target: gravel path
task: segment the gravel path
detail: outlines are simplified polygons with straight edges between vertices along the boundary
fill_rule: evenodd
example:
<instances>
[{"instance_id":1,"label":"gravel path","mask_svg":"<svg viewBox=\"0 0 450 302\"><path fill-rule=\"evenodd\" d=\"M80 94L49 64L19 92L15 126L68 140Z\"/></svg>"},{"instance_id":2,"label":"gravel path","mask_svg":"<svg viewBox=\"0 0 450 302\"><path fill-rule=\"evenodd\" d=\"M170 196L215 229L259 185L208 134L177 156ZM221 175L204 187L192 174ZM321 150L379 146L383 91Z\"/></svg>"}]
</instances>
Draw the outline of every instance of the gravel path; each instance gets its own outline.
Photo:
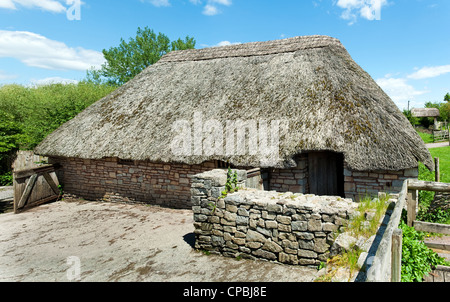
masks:
<instances>
[{"instance_id":1,"label":"gravel path","mask_svg":"<svg viewBox=\"0 0 450 302\"><path fill-rule=\"evenodd\" d=\"M287 266L269 262L231 259L215 255L206 255L193 249L194 234L192 211L164 209L149 206L87 202L67 202L61 201L38 207L17 215L12 213L0 214L0 281L129 281L134 282L138 281L217 282L251 282L256 281L273 282L312 282L317 276L317 270L298 266Z\"/></svg>"}]
</instances>

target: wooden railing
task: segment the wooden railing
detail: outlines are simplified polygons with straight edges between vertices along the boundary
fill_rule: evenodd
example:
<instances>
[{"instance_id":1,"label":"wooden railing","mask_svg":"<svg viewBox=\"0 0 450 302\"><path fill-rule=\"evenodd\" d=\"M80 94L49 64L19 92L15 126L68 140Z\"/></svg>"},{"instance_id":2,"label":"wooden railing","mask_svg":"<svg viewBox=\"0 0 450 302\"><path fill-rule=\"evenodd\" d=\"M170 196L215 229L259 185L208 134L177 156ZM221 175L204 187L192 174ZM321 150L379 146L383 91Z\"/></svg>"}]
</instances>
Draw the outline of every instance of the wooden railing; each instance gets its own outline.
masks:
<instances>
[{"instance_id":1,"label":"wooden railing","mask_svg":"<svg viewBox=\"0 0 450 302\"><path fill-rule=\"evenodd\" d=\"M408 226L413 227L417 230L420 231L438 233L450 235L450 225L434 223L421 222L416 220L417 208L417 193L419 190L430 191L445 193L450 193L450 183L431 182L414 180L408 180L408 187L407 210L407 222Z\"/></svg>"},{"instance_id":2,"label":"wooden railing","mask_svg":"<svg viewBox=\"0 0 450 302\"><path fill-rule=\"evenodd\" d=\"M406 181L407 183L407 192L402 193L407 193L406 197L407 217L407 225L414 228L418 231L446 234L450 234L450 225L417 221L416 218L418 207L418 190L440 192L445 193L450 192L450 183L430 182L411 179ZM402 249L402 229L395 229L392 235L391 260L392 258L391 267L391 282L401 282L401 271ZM445 266L443 269L448 270Z\"/></svg>"}]
</instances>

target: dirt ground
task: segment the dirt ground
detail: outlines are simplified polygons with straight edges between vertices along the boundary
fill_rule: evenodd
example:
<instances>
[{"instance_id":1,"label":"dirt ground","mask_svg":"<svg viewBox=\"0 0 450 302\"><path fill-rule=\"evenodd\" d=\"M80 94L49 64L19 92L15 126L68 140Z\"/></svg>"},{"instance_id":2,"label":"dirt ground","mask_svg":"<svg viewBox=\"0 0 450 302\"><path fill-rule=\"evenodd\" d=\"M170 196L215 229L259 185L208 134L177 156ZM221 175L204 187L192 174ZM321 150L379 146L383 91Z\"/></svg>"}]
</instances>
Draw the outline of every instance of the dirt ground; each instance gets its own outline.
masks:
<instances>
[{"instance_id":1,"label":"dirt ground","mask_svg":"<svg viewBox=\"0 0 450 302\"><path fill-rule=\"evenodd\" d=\"M317 276L317 270L298 266L289 266L263 261L238 260L215 255L207 255L193 249L194 240L192 211L164 209L142 205L116 204L80 201L72 202L60 201L38 207L17 215L12 213L0 214L0 281L62 282L73 281L109 282L120 281L138 282L155 281L200 282L312 282Z\"/></svg>"}]
</instances>

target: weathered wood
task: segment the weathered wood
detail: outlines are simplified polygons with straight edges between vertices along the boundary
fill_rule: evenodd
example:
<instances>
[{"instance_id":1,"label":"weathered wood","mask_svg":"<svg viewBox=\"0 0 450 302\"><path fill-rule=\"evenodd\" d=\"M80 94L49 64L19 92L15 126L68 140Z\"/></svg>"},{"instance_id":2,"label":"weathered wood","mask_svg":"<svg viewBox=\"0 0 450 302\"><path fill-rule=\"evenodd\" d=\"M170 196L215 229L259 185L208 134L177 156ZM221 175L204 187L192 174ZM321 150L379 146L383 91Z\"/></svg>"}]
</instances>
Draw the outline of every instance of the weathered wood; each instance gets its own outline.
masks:
<instances>
[{"instance_id":1,"label":"weathered wood","mask_svg":"<svg viewBox=\"0 0 450 302\"><path fill-rule=\"evenodd\" d=\"M330 152L310 152L308 156L309 193L321 196L344 196L344 188L343 169L343 157L341 154Z\"/></svg>"},{"instance_id":2,"label":"weathered wood","mask_svg":"<svg viewBox=\"0 0 450 302\"><path fill-rule=\"evenodd\" d=\"M38 176L37 174L33 174L28 181L24 192L19 201L17 205L17 209L18 209L22 208L25 204L33 188Z\"/></svg>"},{"instance_id":3,"label":"weathered wood","mask_svg":"<svg viewBox=\"0 0 450 302\"><path fill-rule=\"evenodd\" d=\"M413 222L415 221L417 212L417 205L416 201L417 197L417 190L408 190L407 197L407 225L411 227L413 226Z\"/></svg>"},{"instance_id":4,"label":"weathered wood","mask_svg":"<svg viewBox=\"0 0 450 302\"><path fill-rule=\"evenodd\" d=\"M53 171L59 167L56 165L47 165L40 167L31 169L18 171L14 171L14 178L16 179L20 179L29 177L33 175L34 174L40 174Z\"/></svg>"},{"instance_id":5,"label":"weathered wood","mask_svg":"<svg viewBox=\"0 0 450 302\"><path fill-rule=\"evenodd\" d=\"M440 182L440 162L439 164L440 159L439 158L435 158L435 180L436 182Z\"/></svg>"},{"instance_id":6,"label":"weathered wood","mask_svg":"<svg viewBox=\"0 0 450 302\"><path fill-rule=\"evenodd\" d=\"M445 234L450 235L450 225L445 224L431 223L419 221L414 221L413 225L416 230L419 231L437 233Z\"/></svg>"},{"instance_id":7,"label":"weathered wood","mask_svg":"<svg viewBox=\"0 0 450 302\"><path fill-rule=\"evenodd\" d=\"M415 180L408 180L408 189L413 190L421 190L438 192L442 192L447 193L445 192L450 192L450 183L431 182Z\"/></svg>"},{"instance_id":8,"label":"weathered wood","mask_svg":"<svg viewBox=\"0 0 450 302\"><path fill-rule=\"evenodd\" d=\"M401 278L402 246L402 230L400 229L395 229L392 235L392 247L391 278L391 282L401 282Z\"/></svg>"},{"instance_id":9,"label":"weathered wood","mask_svg":"<svg viewBox=\"0 0 450 302\"><path fill-rule=\"evenodd\" d=\"M43 176L52 189L53 191L56 195L59 195L59 189L57 183L56 185L52 178L48 172L44 172L46 173L43 173Z\"/></svg>"},{"instance_id":10,"label":"weathered wood","mask_svg":"<svg viewBox=\"0 0 450 302\"><path fill-rule=\"evenodd\" d=\"M32 208L51 202L56 201L58 200L58 196L54 195L40 200L31 204L27 204L23 207L19 209L14 213L17 214L18 214Z\"/></svg>"},{"instance_id":11,"label":"weathered wood","mask_svg":"<svg viewBox=\"0 0 450 302\"><path fill-rule=\"evenodd\" d=\"M37 206L50 201L57 200L60 194L58 186L59 182L55 171L56 165L47 165L44 166L32 168L28 170L16 171L13 173L14 179L13 185L14 189L14 211L16 214L25 210L26 209Z\"/></svg>"}]
</instances>

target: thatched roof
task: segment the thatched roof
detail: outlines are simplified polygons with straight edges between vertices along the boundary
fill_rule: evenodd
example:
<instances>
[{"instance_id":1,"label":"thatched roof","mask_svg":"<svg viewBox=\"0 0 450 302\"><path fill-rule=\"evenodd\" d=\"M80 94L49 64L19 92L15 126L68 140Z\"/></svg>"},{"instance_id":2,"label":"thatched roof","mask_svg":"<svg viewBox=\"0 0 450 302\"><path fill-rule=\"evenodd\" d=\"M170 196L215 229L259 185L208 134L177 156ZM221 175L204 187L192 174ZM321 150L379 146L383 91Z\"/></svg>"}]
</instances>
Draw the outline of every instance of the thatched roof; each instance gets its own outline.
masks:
<instances>
[{"instance_id":1,"label":"thatched roof","mask_svg":"<svg viewBox=\"0 0 450 302\"><path fill-rule=\"evenodd\" d=\"M304 151L325 150L344 153L349 168L359 171L384 169L395 170L418 167L418 160L433 168L432 159L423 142L402 113L371 77L354 62L341 43L336 39L324 36L310 36L273 41L194 50L171 52L123 86L94 104L50 135L35 149L41 155L98 159L108 157L159 162L179 162L189 164L196 164L210 160L228 161L237 166L264 166L261 154L227 156L225 152L212 156L196 153L191 156L175 155L171 147L175 137L180 135L173 126L177 121L185 120L193 123L194 113L203 114L203 121L213 119L221 123L226 131L226 121L247 120L283 121L286 128L280 127L279 163L265 166L292 167L294 157ZM224 147L228 141L224 133Z\"/></svg>"},{"instance_id":2,"label":"thatched roof","mask_svg":"<svg viewBox=\"0 0 450 302\"><path fill-rule=\"evenodd\" d=\"M415 109L412 109L411 112L413 116L418 117L438 117L440 116L440 112L439 109L435 108L419 108Z\"/></svg>"}]
</instances>

